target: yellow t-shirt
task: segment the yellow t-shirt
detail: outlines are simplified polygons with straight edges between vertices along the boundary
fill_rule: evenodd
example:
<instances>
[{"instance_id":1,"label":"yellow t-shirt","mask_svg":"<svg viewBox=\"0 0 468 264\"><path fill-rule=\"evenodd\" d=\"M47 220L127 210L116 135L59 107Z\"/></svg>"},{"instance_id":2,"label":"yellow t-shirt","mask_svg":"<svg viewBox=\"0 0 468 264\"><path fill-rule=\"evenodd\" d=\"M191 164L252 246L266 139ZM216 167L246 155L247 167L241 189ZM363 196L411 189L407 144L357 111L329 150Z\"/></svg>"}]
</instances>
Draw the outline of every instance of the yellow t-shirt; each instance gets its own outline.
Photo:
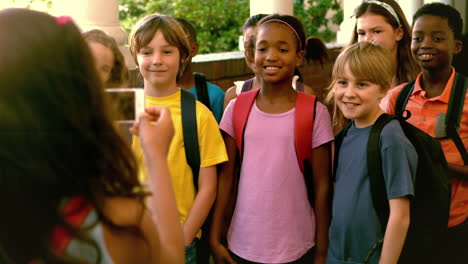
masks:
<instances>
[{"instance_id":1,"label":"yellow t-shirt","mask_svg":"<svg viewBox=\"0 0 468 264\"><path fill-rule=\"evenodd\" d=\"M145 102L146 106L163 106L170 109L174 127L175 133L169 148L168 157L168 164L175 193L181 224L185 223L195 198L195 188L193 184L193 175L191 169L186 160L183 136L181 114L181 92L179 91L167 97L156 97L146 96ZM224 162L228 160L226 149L217 123L214 117L207 107L197 101L196 104L196 115L200 154L201 168L215 165ZM135 135L133 138L133 149L140 165L139 178L144 184L146 181L147 177L143 159L143 153L138 139Z\"/></svg>"}]
</instances>

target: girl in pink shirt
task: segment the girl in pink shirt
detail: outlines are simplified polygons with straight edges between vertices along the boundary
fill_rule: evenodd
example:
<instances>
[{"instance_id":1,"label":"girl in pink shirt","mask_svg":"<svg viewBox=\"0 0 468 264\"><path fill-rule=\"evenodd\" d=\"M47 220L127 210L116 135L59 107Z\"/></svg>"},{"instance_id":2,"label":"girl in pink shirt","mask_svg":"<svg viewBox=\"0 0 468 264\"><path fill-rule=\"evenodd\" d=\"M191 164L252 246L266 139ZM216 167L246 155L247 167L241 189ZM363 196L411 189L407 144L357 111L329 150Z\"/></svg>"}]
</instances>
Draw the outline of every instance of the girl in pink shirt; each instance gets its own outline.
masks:
<instances>
[{"instance_id":1,"label":"girl in pink shirt","mask_svg":"<svg viewBox=\"0 0 468 264\"><path fill-rule=\"evenodd\" d=\"M210 240L214 257L216 263L313 263L325 263L328 241L329 203L330 144L333 139L330 117L325 106L317 102L312 136L313 208L308 200L306 184L297 160L294 143L294 115L296 108L296 98L298 94L291 85L295 67L299 66L303 58L303 48L306 44L304 30L301 22L292 16L271 15L261 20L254 36L254 63L261 80L261 87L249 114L244 133L243 146L243 161L240 167L240 175L234 210L227 235L227 245L221 243L223 237L222 227L227 205L235 183L235 162L238 152L233 125L233 109L236 99L228 105L220 125L229 155L229 161L221 167L219 179L218 196L214 209Z\"/></svg>"}]
</instances>

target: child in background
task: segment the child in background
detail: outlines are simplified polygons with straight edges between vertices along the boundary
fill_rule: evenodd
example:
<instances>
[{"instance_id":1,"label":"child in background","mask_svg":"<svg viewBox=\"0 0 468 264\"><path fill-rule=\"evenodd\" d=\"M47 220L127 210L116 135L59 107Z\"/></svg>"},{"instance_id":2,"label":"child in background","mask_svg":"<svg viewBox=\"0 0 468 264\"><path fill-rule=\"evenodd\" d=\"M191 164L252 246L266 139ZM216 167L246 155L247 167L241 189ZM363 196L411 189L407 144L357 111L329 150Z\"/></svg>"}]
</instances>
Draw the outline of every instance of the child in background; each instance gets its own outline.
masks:
<instances>
[{"instance_id":1,"label":"child in background","mask_svg":"<svg viewBox=\"0 0 468 264\"><path fill-rule=\"evenodd\" d=\"M459 12L451 6L439 3L431 3L420 8L413 17L413 40L411 46L412 54L422 70L416 79L413 92L410 96L405 109L411 112L408 122L435 138L439 113L446 113L451 92L453 88L456 71L451 65L453 55L459 53L462 49L461 37L463 22ZM443 258L445 262L457 264L466 263L468 259L468 252L466 248L468 240L468 168L464 163L459 151L452 140L447 138L439 139L450 169L461 177L452 178L452 192L450 210L448 238L443 243L446 247ZM466 95L464 101L464 107L461 117L459 135L466 150L468 146L468 100ZM396 99L404 84L389 91L389 101L387 113L395 114L395 105Z\"/></svg>"},{"instance_id":2,"label":"child in background","mask_svg":"<svg viewBox=\"0 0 468 264\"><path fill-rule=\"evenodd\" d=\"M356 23L349 46L357 42L368 42L379 45L387 49L395 60L394 73L390 85L390 89L400 84L414 79L419 71L419 67L415 62L411 55L410 49L411 39L411 29L398 3L393 0L366 0L356 8L354 15L356 19ZM337 106L333 106L333 125L336 132L341 130L345 125L347 121L342 115ZM334 100L332 92L328 94L326 101L332 104ZM389 98L385 97L381 102L381 108L385 110L388 99Z\"/></svg>"},{"instance_id":3,"label":"child in background","mask_svg":"<svg viewBox=\"0 0 468 264\"><path fill-rule=\"evenodd\" d=\"M356 18L356 23L350 44L351 45L357 42L365 41L380 45L389 50L396 62L395 67L390 86L392 88L400 84L414 79L419 71L419 67L411 56L410 48L411 40L411 29L407 21L401 8L395 0L366 0L357 8L354 14Z\"/></svg>"},{"instance_id":4,"label":"child in background","mask_svg":"<svg viewBox=\"0 0 468 264\"><path fill-rule=\"evenodd\" d=\"M215 263L325 263L328 240L329 210L330 145L333 138L329 115L325 106L317 101L312 143L313 198L314 207L309 203L308 194L303 175L299 167L294 146L294 116L297 93L291 86L295 68L301 64L303 57L303 47L306 41L302 22L291 16L271 15L261 20L254 36L254 61L261 87L250 112L245 131L243 156L235 208L227 237L228 250L221 242L222 236L222 221L235 180L234 172L237 153L233 124L233 109L237 99L230 102L226 110L220 125L228 151L229 161L223 165L220 172L218 194L214 210L210 237Z\"/></svg>"},{"instance_id":5,"label":"child in background","mask_svg":"<svg viewBox=\"0 0 468 264\"><path fill-rule=\"evenodd\" d=\"M195 263L196 253L196 243L201 234L200 229L206 219L215 199L217 184L217 176L216 165L227 161L226 150L216 120L210 111L200 102L196 101L196 117L200 155L200 167L198 181L198 193L195 189L192 171L186 160L182 127L181 106L181 93L186 91L181 91L177 84L181 77L190 58L191 46L182 26L176 19L166 15L152 14L141 19L134 27L129 37L130 49L144 79L145 102L147 106L165 106L171 110L175 130L175 134L170 146L168 156L168 161L180 216L180 222L183 227L184 240L186 247L186 264ZM134 138L134 149L140 162L143 162L142 151L138 141ZM149 180L143 169L140 176L143 181Z\"/></svg>"},{"instance_id":6,"label":"child in background","mask_svg":"<svg viewBox=\"0 0 468 264\"><path fill-rule=\"evenodd\" d=\"M343 51L338 57L334 65L332 87L335 99L335 103L347 119L351 120L351 124L335 157L338 161L336 170L335 187L332 209L332 219L329 236L330 240L327 259L328 264L357 263L363 263L372 248L376 248L367 263L397 263L400 254L404 243L409 224L410 206L410 198L414 193L413 183L417 165L417 155L415 149L406 137L398 121L392 120L384 127L380 136L382 163L390 211L387 227L384 234L376 211L373 205L366 158L367 154L367 142L373 125L383 112L379 106L380 101L386 94L389 89L394 70L394 62L390 53L383 47L364 42L354 44ZM383 240L383 247L378 247L381 240Z\"/></svg>"},{"instance_id":7,"label":"child in background","mask_svg":"<svg viewBox=\"0 0 468 264\"><path fill-rule=\"evenodd\" d=\"M0 42L0 134L0 179L0 207L3 213L0 228L0 263L167 263L178 264L183 262L183 239L166 159L167 152L173 133L172 121L168 109L148 108L134 131L139 135L148 164L148 173L153 180L151 184L156 197L145 192L137 177L137 164L131 150L115 130L99 77L94 68L92 54L77 27L69 17L53 17L47 14L26 9L5 9L0 12L0 35L9 37ZM87 217L84 225L77 224L77 215ZM64 207L71 209L72 213L64 213ZM147 198L149 211L142 201ZM75 206L69 207L72 201L79 201Z\"/></svg>"},{"instance_id":8,"label":"child in background","mask_svg":"<svg viewBox=\"0 0 468 264\"><path fill-rule=\"evenodd\" d=\"M187 90L195 95L197 99L197 89L200 89L196 85L194 73L192 72L191 65L191 61L193 57L197 55L199 46L197 39L195 28L194 29L193 25L184 19L180 18L176 18L178 22L182 25L191 45L190 57L184 72L181 78L178 83L180 88ZM210 83L205 80L206 86L207 91L209 99L209 107L216 119L219 124L221 120L224 108L223 107L225 93L221 88L215 85Z\"/></svg>"},{"instance_id":9,"label":"child in background","mask_svg":"<svg viewBox=\"0 0 468 264\"><path fill-rule=\"evenodd\" d=\"M255 34L258 22L268 15L264 14L257 14L247 19L242 28L243 32L245 59L248 67L255 73L255 77L246 81L238 81L234 82L235 85L227 90L224 102L224 108L226 108L229 102L236 97L242 92L260 88L260 82L256 73L254 62L254 52L252 38ZM302 47L301 47L306 56L307 60L312 59L321 61L322 57L312 56L312 51L316 52L316 54L324 54L324 58L326 55L326 48L320 40L320 43L314 42L315 46L307 46L308 42ZM302 83L302 76L296 66L295 73L295 77L293 78L292 85L294 89L314 95L314 92L312 88Z\"/></svg>"},{"instance_id":10,"label":"child in background","mask_svg":"<svg viewBox=\"0 0 468 264\"><path fill-rule=\"evenodd\" d=\"M85 39L88 43L93 54L96 68L100 78L103 83L105 88L109 88L122 87L127 84L128 77L129 73L123 56L119 49L115 40L102 31L97 29L93 29L82 34Z\"/></svg>"}]
</instances>

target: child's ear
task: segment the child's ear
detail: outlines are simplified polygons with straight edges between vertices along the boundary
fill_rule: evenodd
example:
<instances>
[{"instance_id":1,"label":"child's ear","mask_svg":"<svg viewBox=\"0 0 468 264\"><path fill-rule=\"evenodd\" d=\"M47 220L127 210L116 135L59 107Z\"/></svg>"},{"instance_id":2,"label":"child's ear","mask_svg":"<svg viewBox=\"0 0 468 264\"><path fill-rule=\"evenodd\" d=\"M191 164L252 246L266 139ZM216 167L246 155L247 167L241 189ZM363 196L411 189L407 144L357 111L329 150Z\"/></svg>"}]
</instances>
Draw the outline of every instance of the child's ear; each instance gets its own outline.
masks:
<instances>
[{"instance_id":1,"label":"child's ear","mask_svg":"<svg viewBox=\"0 0 468 264\"><path fill-rule=\"evenodd\" d=\"M454 53L455 54L457 54L461 52L463 48L463 44L462 41L458 40L455 40Z\"/></svg>"},{"instance_id":2,"label":"child's ear","mask_svg":"<svg viewBox=\"0 0 468 264\"><path fill-rule=\"evenodd\" d=\"M402 26L400 25L396 30L396 41L400 41L403 37L404 36L404 32Z\"/></svg>"},{"instance_id":3,"label":"child's ear","mask_svg":"<svg viewBox=\"0 0 468 264\"><path fill-rule=\"evenodd\" d=\"M199 45L198 43L194 43L192 46L191 53L190 51L190 56L193 57L197 55L199 49Z\"/></svg>"},{"instance_id":4,"label":"child's ear","mask_svg":"<svg viewBox=\"0 0 468 264\"><path fill-rule=\"evenodd\" d=\"M297 63L296 61L296 67L300 67L302 64L302 63L304 56L304 51L302 50L300 51L297 53L296 54Z\"/></svg>"}]
</instances>

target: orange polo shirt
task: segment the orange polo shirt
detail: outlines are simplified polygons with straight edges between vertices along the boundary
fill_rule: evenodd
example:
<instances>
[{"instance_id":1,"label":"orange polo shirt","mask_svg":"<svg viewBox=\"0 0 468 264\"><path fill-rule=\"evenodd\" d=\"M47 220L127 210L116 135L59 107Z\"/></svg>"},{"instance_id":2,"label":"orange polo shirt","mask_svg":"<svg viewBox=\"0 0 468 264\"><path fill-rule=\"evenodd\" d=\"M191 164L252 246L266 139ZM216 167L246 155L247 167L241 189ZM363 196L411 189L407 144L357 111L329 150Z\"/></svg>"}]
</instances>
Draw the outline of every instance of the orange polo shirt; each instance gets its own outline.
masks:
<instances>
[{"instance_id":1,"label":"orange polo shirt","mask_svg":"<svg viewBox=\"0 0 468 264\"><path fill-rule=\"evenodd\" d=\"M426 93L419 84L422 80L422 73L417 76L414 89L409 99L405 109L411 111L411 116L407 121L435 138L435 130L437 117L438 113L446 113L455 76L455 70L452 66L452 73L441 95L429 99L425 97ZM450 214L449 223L449 227L457 225L465 221L468 216L468 182L454 178L452 180L452 190ZM464 164L463 160L457 148L451 139L439 139L446 158L449 163L460 165ZM468 106L468 92L465 97L464 104L460 125L459 135L465 147L468 148ZM395 114L395 105L398 94L405 84L402 84L389 91L388 98L389 99L386 112L390 114Z\"/></svg>"}]
</instances>

